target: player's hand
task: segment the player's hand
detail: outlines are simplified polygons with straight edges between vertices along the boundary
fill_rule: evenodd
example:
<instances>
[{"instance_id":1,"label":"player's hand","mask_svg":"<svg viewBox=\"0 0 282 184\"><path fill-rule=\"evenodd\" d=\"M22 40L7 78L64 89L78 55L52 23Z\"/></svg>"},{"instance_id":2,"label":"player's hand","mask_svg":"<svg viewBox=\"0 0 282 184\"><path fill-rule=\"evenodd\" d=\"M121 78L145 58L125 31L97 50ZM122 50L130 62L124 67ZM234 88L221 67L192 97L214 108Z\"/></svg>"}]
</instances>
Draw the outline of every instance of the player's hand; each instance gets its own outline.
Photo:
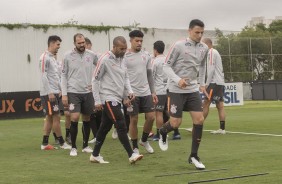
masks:
<instances>
[{"instance_id":1,"label":"player's hand","mask_svg":"<svg viewBox=\"0 0 282 184\"><path fill-rule=\"evenodd\" d=\"M63 95L62 98L62 102L64 106L64 107L68 107L68 97L65 95Z\"/></svg>"},{"instance_id":2,"label":"player's hand","mask_svg":"<svg viewBox=\"0 0 282 184\"><path fill-rule=\"evenodd\" d=\"M54 102L55 100L55 95L52 93L51 93L48 95L49 99L50 102Z\"/></svg>"},{"instance_id":3,"label":"player's hand","mask_svg":"<svg viewBox=\"0 0 282 184\"><path fill-rule=\"evenodd\" d=\"M206 86L200 86L199 91L200 89L200 93L201 92L209 99L210 98L206 90Z\"/></svg>"},{"instance_id":4,"label":"player's hand","mask_svg":"<svg viewBox=\"0 0 282 184\"><path fill-rule=\"evenodd\" d=\"M95 110L98 111L102 110L103 108L102 104L98 104L96 105L95 106Z\"/></svg>"},{"instance_id":5,"label":"player's hand","mask_svg":"<svg viewBox=\"0 0 282 184\"><path fill-rule=\"evenodd\" d=\"M135 100L135 96L134 93L129 93L128 100L129 98L130 102Z\"/></svg>"},{"instance_id":6,"label":"player's hand","mask_svg":"<svg viewBox=\"0 0 282 184\"><path fill-rule=\"evenodd\" d=\"M184 88L186 88L189 84L186 82L190 79L186 78L181 78L183 79L180 79L179 83L178 81L178 86L183 89Z\"/></svg>"},{"instance_id":7,"label":"player's hand","mask_svg":"<svg viewBox=\"0 0 282 184\"><path fill-rule=\"evenodd\" d=\"M131 100L127 98L128 99L124 99L123 102L123 104L127 107L129 107L131 104Z\"/></svg>"},{"instance_id":8,"label":"player's hand","mask_svg":"<svg viewBox=\"0 0 282 184\"><path fill-rule=\"evenodd\" d=\"M154 92L152 95L153 100L153 104L156 105L158 102L158 98L156 94Z\"/></svg>"}]
</instances>

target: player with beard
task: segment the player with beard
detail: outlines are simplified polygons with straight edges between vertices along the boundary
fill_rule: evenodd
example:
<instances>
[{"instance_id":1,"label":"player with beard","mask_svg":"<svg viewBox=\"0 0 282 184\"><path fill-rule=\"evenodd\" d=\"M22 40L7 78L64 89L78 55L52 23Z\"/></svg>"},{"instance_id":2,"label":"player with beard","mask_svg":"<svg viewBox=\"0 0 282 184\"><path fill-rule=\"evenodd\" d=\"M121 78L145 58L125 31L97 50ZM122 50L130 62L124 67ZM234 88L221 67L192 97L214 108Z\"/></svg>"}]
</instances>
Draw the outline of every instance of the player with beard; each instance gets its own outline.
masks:
<instances>
[{"instance_id":1,"label":"player with beard","mask_svg":"<svg viewBox=\"0 0 282 184\"><path fill-rule=\"evenodd\" d=\"M74 34L74 43L75 47L73 50L66 53L63 61L62 68L61 80L62 86L62 101L64 105L69 107L70 114L71 118L71 126L70 130L71 136L72 148L69 156L77 156L77 149L76 140L78 132L78 122L81 114L82 114L83 128L83 143L82 152L90 153L93 151L91 147L88 146L89 137L90 133L90 116L93 112L94 105L94 101L92 93L92 86L91 81L94 68L97 63L98 59L97 55L92 52L92 51L85 49L85 37L80 33Z\"/></svg>"}]
</instances>

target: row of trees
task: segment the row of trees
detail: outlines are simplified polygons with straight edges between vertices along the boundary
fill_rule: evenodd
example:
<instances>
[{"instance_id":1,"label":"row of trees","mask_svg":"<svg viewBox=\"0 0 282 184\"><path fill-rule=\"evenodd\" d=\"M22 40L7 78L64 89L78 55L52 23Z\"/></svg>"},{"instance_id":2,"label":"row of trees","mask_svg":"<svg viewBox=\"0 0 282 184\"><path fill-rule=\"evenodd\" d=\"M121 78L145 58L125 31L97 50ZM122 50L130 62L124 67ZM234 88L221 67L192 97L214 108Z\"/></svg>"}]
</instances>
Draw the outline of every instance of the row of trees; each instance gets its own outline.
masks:
<instances>
[{"instance_id":1,"label":"row of trees","mask_svg":"<svg viewBox=\"0 0 282 184\"><path fill-rule=\"evenodd\" d=\"M217 42L216 48L222 56L223 64L226 80L227 81L243 81L241 82L264 80L282 80L282 20L272 22L267 28L264 24L257 24L255 28L250 27L246 27L238 34L231 34L224 37L223 32L216 28Z\"/></svg>"}]
</instances>

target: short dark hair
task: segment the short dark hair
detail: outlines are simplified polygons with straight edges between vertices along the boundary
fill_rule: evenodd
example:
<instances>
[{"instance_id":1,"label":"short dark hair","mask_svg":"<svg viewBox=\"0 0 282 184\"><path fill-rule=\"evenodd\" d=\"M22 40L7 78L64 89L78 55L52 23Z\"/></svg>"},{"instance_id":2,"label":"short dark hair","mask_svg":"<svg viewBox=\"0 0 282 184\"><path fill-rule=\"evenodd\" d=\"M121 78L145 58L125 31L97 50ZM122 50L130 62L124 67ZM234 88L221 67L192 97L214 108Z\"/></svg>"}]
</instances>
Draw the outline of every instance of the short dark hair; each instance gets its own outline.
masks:
<instances>
[{"instance_id":1,"label":"short dark hair","mask_svg":"<svg viewBox=\"0 0 282 184\"><path fill-rule=\"evenodd\" d=\"M144 35L140 30L134 30L130 32L129 35L130 38L138 37L142 37L143 39Z\"/></svg>"},{"instance_id":2,"label":"short dark hair","mask_svg":"<svg viewBox=\"0 0 282 184\"><path fill-rule=\"evenodd\" d=\"M204 27L205 26L203 22L204 21L202 21L198 19L194 19L190 21L189 28L191 29L195 27L195 26Z\"/></svg>"},{"instance_id":3,"label":"short dark hair","mask_svg":"<svg viewBox=\"0 0 282 184\"><path fill-rule=\"evenodd\" d=\"M91 40L87 37L85 37L85 43L88 44L92 44Z\"/></svg>"},{"instance_id":4,"label":"short dark hair","mask_svg":"<svg viewBox=\"0 0 282 184\"><path fill-rule=\"evenodd\" d=\"M165 45L163 41L159 40L154 43L154 47L153 47L159 54L163 54L165 47Z\"/></svg>"},{"instance_id":5,"label":"short dark hair","mask_svg":"<svg viewBox=\"0 0 282 184\"><path fill-rule=\"evenodd\" d=\"M47 44L48 44L49 47L50 45L51 44L49 43L58 41L62 42L61 38L60 37L56 35L51 35L53 36L49 36Z\"/></svg>"},{"instance_id":6,"label":"short dark hair","mask_svg":"<svg viewBox=\"0 0 282 184\"><path fill-rule=\"evenodd\" d=\"M78 34L75 34L73 38L74 40L74 42L76 42L76 38L79 37L84 37L84 35L80 33L76 33Z\"/></svg>"},{"instance_id":7,"label":"short dark hair","mask_svg":"<svg viewBox=\"0 0 282 184\"><path fill-rule=\"evenodd\" d=\"M118 36L114 38L113 41L113 45L116 46L117 46L119 42L124 43L126 43L126 39L122 36Z\"/></svg>"}]
</instances>

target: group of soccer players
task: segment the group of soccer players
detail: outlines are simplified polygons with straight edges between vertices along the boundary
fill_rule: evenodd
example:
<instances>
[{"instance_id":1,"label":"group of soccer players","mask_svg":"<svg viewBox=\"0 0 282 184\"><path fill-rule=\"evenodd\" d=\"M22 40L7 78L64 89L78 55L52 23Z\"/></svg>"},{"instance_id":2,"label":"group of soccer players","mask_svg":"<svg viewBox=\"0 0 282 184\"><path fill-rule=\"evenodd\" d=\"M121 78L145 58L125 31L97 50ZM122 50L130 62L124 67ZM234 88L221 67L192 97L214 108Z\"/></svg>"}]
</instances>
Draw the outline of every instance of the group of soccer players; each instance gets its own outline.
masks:
<instances>
[{"instance_id":1,"label":"group of soccer players","mask_svg":"<svg viewBox=\"0 0 282 184\"><path fill-rule=\"evenodd\" d=\"M189 34L188 38L176 42L171 48L167 56L163 54L165 47L164 41L156 41L153 46L154 54L153 58L145 51L141 49L144 35L140 30L134 30L129 33L131 47L128 50L126 39L120 35L113 39L113 49L98 57L94 52L86 48L86 38L80 33L74 35L74 49L66 53L60 67L55 57L60 47L61 39L57 36L50 36L48 40L48 50L44 52L40 58L41 81L40 94L44 111L46 115L44 126L44 132L41 150L55 149L48 142L49 137L52 127L62 149L70 149L70 156L78 156L76 141L78 130L78 122L81 116L83 123L82 127L83 139L82 152L91 153L90 161L96 163L110 163L101 156L100 152L107 134L114 125L119 139L127 154L131 164L144 158L139 149L139 144L149 153L155 153L148 140L149 135L152 130L153 124L156 118L157 131L154 140L158 140L159 146L162 151L166 151L168 147L167 133L175 131L174 135L179 135L178 129L182 121L182 111L189 111L193 123L192 134L192 147L187 162L194 164L197 169L206 169L198 155L198 151L202 136L204 120L207 116L211 101L215 101L219 110L221 129L217 133L225 132L225 117L223 105L224 76L220 56L217 51L212 48L212 43L210 39L201 40L204 32L204 24L201 20L195 19L189 23ZM60 98L64 106L70 112L70 140L71 146L66 143L62 136L60 125L60 110L59 106ZM95 145L93 150L88 145L92 121L94 112L101 112L101 123L95 134ZM138 141L138 121L140 113L144 113L145 120L140 138ZM213 59L213 53L217 53L219 57L217 64ZM206 97L203 104L199 91L203 92ZM206 82L205 77L207 68L210 70ZM126 119L130 121L128 126ZM128 136L129 129L130 140Z\"/></svg>"}]
</instances>

